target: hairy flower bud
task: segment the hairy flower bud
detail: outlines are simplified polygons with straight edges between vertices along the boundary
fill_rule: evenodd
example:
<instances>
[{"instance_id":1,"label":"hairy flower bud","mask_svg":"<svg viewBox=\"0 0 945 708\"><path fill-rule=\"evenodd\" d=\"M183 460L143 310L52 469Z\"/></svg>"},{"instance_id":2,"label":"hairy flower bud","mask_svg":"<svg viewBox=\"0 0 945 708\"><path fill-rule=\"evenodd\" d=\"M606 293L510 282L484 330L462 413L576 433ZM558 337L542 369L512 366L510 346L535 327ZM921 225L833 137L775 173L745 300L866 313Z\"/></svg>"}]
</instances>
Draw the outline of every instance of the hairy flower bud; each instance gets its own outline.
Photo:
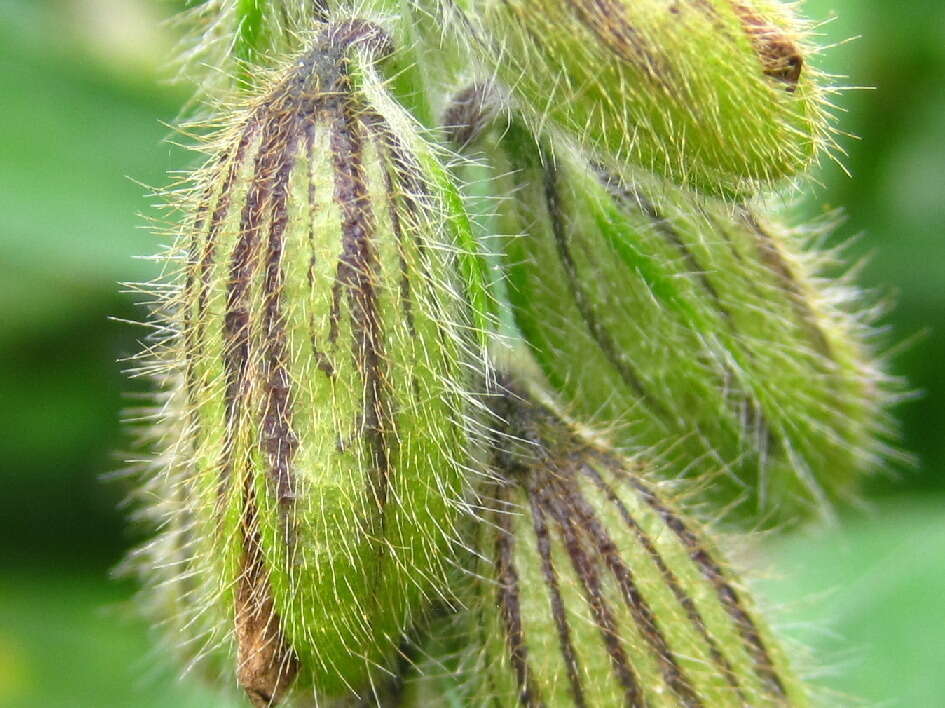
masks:
<instances>
[{"instance_id":1,"label":"hairy flower bud","mask_svg":"<svg viewBox=\"0 0 945 708\"><path fill-rule=\"evenodd\" d=\"M856 291L844 286L826 287L811 275L818 254L800 252L794 235L751 212L652 180L620 181L574 153L543 154L523 129L512 126L504 140L511 165L501 169L511 175L503 210L512 221L505 232L524 234L507 240L508 292L517 322L549 381L587 421L608 427L622 445L649 448L668 464L669 475L717 473L705 483L707 495L725 505L738 500L765 523L785 522L811 506L825 512L832 501L852 494L856 479L879 459L879 405L883 400L879 373L867 356L863 340L865 325L845 311Z\"/></svg>"},{"instance_id":2,"label":"hairy flower bud","mask_svg":"<svg viewBox=\"0 0 945 708\"><path fill-rule=\"evenodd\" d=\"M803 171L827 141L823 95L809 64L800 28L785 4L768 0L606 0L598 3L581 0L467 0L466 5L485 57L510 89L533 126L554 126L577 139L599 159L633 164L690 187L716 194L743 194Z\"/></svg>"},{"instance_id":3,"label":"hairy flower bud","mask_svg":"<svg viewBox=\"0 0 945 708\"><path fill-rule=\"evenodd\" d=\"M421 697L426 684L439 682L432 693L457 693L459 705L712 707L780 705L807 706L806 692L786 660L784 652L754 610L752 601L699 524L676 509L639 461L623 459L547 407L512 392L503 399L506 426L497 438L495 463L498 479L474 542L478 560L470 570L472 591L467 609L442 630L428 653L433 659L421 667L412 692ZM452 689L438 677L451 676ZM436 659L447 664L437 670Z\"/></svg>"},{"instance_id":4,"label":"hairy flower bud","mask_svg":"<svg viewBox=\"0 0 945 708\"><path fill-rule=\"evenodd\" d=\"M226 120L227 126L211 145L212 157L197 180L192 215L178 245L185 257L178 290L166 302L164 328L171 333L157 357L171 395L165 411L157 487L163 535L143 556L176 597L176 628L189 638L192 655L235 656L238 682L256 705L274 705L292 684L313 687L319 698L362 692L393 661L402 634L430 597L441 595L456 519L464 508L471 439L471 389L479 384L486 321L484 280L463 208L449 178L409 118L387 95L368 58L390 51L384 31L368 21L331 24L267 89Z\"/></svg>"}]
</instances>

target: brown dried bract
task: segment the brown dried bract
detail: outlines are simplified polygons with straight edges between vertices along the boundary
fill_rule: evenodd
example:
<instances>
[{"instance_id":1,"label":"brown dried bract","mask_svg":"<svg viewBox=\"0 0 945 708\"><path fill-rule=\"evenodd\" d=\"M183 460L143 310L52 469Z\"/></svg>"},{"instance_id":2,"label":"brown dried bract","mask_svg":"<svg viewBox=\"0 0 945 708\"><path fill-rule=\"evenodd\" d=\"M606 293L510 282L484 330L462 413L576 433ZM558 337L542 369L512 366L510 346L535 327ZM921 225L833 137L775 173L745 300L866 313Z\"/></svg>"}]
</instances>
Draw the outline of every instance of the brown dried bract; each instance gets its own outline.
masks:
<instances>
[{"instance_id":1,"label":"brown dried bract","mask_svg":"<svg viewBox=\"0 0 945 708\"><path fill-rule=\"evenodd\" d=\"M768 21L751 7L739 2L732 2L732 8L741 21L744 29L755 51L761 60L763 74L784 83L788 92L794 91L802 73L804 61L797 43L776 26Z\"/></svg>"},{"instance_id":2,"label":"brown dried bract","mask_svg":"<svg viewBox=\"0 0 945 708\"><path fill-rule=\"evenodd\" d=\"M275 706L289 689L299 670L298 658L283 636L280 617L275 609L267 578L257 525L258 521L254 496L247 483L247 497L243 521L244 549L241 563L242 571L237 583L235 599L235 633L237 644L237 682L256 708Z\"/></svg>"}]
</instances>

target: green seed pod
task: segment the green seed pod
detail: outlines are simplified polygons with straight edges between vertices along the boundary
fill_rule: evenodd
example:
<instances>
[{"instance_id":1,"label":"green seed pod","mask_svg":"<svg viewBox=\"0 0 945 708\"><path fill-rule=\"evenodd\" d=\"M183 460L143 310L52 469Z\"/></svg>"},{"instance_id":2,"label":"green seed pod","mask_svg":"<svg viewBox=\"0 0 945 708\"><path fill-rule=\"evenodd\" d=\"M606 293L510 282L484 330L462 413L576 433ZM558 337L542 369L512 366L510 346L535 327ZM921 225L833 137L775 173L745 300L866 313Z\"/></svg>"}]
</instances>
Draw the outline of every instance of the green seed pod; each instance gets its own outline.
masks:
<instances>
[{"instance_id":1,"label":"green seed pod","mask_svg":"<svg viewBox=\"0 0 945 708\"><path fill-rule=\"evenodd\" d=\"M786 661L784 651L755 611L749 595L716 550L710 535L668 501L661 486L649 479L645 464L620 457L543 405L513 394L504 399L506 427L496 449L497 485L477 531L477 563L470 569L472 593L468 608L437 634L428 661L409 685L413 705L428 705L413 698L433 694L457 696L456 706L649 706L653 707L806 706L806 691Z\"/></svg>"},{"instance_id":2,"label":"green seed pod","mask_svg":"<svg viewBox=\"0 0 945 708\"><path fill-rule=\"evenodd\" d=\"M549 381L586 421L606 427L622 446L650 448L666 465L665 474L672 477L715 470L717 479L705 480L706 495L723 505L743 501L741 510L766 525L795 519L799 511L828 512L832 501L852 496L862 472L874 466L884 451L877 439L881 427L882 379L864 347L866 325L845 311L856 292L847 285L826 286L813 276L820 255L799 250L799 237L741 207L736 207L652 180L620 181L573 153L541 154L524 128L512 127L504 140L510 164L497 169L511 175L503 210L511 221L504 232L525 234L506 243L508 287L516 321Z\"/></svg>"},{"instance_id":3,"label":"green seed pod","mask_svg":"<svg viewBox=\"0 0 945 708\"><path fill-rule=\"evenodd\" d=\"M365 692L396 658L396 648L404 632L432 598L441 599L456 521L464 513L473 424L471 391L480 390L487 302L484 275L456 189L407 114L389 98L369 59L390 51L385 34L371 22L354 20L328 26L271 86L225 120L228 125L209 146L212 156L196 180L190 220L176 247L185 262L161 313L167 338L155 354L169 397L162 418L154 493L162 534L141 556L164 586L156 600L178 611L171 628L186 638L191 656L221 667L235 659L238 682L256 705L273 705L295 684L320 699Z\"/></svg>"},{"instance_id":4,"label":"green seed pod","mask_svg":"<svg viewBox=\"0 0 945 708\"><path fill-rule=\"evenodd\" d=\"M783 3L767 0L630 0L544 2L537 0L467 0L466 5L485 57L513 94L533 126L558 128L593 152L596 159L636 165L687 186L714 194L735 195L751 192L803 171L828 140L823 96L815 73L810 67L800 25Z\"/></svg>"}]
</instances>

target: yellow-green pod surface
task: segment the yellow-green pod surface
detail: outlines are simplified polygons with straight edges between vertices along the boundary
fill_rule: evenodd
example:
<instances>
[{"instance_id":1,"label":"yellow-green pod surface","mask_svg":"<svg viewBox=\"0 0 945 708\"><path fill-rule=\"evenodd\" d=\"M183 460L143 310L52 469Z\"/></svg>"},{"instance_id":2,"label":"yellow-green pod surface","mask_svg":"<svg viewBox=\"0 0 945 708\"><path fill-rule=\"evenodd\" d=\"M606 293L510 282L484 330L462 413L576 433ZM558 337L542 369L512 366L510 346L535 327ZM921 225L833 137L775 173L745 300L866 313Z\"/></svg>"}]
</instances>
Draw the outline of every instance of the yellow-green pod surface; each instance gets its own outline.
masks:
<instances>
[{"instance_id":1,"label":"yellow-green pod surface","mask_svg":"<svg viewBox=\"0 0 945 708\"><path fill-rule=\"evenodd\" d=\"M536 128L557 127L596 153L597 158L635 165L690 187L715 194L734 195L747 193L803 171L811 162L825 138L821 91L807 59L801 32L788 6L771 0L529 0L466 0L486 56Z\"/></svg>"},{"instance_id":2,"label":"yellow-green pod surface","mask_svg":"<svg viewBox=\"0 0 945 708\"><path fill-rule=\"evenodd\" d=\"M811 275L818 254L800 251L798 237L744 209L648 179L630 183L619 181L575 154L564 150L541 160L535 144L523 130L513 127L504 139L510 164L497 168L510 176L507 191L516 197L502 201L506 233L522 234L508 239L506 253L508 289L516 321L550 382L585 421L605 427L622 446L651 449L665 463L664 476L716 474L704 478L705 494L724 506L741 501L740 514L767 524L789 521L806 511L827 511L832 501L853 495L861 473L875 465L882 447L875 438L880 427L881 379L863 344L865 325L845 310L856 292L846 284L827 287Z\"/></svg>"},{"instance_id":3,"label":"yellow-green pod surface","mask_svg":"<svg viewBox=\"0 0 945 708\"><path fill-rule=\"evenodd\" d=\"M502 443L495 462L499 478L473 544L479 560L470 570L472 593L467 610L438 633L407 693L418 707L431 696L453 697L456 706L671 707L807 706L807 693L786 660L784 651L755 610L751 599L699 524L680 512L648 474L644 464L619 457L541 405L512 397L503 415L516 444Z\"/></svg>"},{"instance_id":4,"label":"yellow-green pod surface","mask_svg":"<svg viewBox=\"0 0 945 708\"><path fill-rule=\"evenodd\" d=\"M171 380L160 475L166 529L150 558L184 592L171 628L187 638L194 657L216 654L234 662L238 682L258 706L274 704L293 684L319 698L363 693L392 660L403 632L431 597L440 596L457 516L462 513L471 441L469 403L482 359L485 291L467 220L454 189L429 146L420 139L410 118L391 101L361 50L384 51L385 35L371 22L353 21L328 26L307 53L294 58L276 83L227 120L228 126L210 147L214 155L198 178L192 218L178 248L185 253L179 292L171 297L163 314L170 337L159 357Z\"/></svg>"}]
</instances>

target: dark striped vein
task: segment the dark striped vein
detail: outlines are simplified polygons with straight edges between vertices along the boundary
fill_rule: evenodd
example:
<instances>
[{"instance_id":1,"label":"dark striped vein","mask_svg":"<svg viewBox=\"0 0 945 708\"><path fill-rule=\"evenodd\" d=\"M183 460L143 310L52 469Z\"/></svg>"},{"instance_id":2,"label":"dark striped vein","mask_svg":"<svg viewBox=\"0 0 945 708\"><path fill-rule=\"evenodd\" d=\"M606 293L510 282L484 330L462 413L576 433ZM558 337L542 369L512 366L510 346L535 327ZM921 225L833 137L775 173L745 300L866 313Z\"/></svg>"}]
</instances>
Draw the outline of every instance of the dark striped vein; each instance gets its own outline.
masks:
<instances>
[{"instance_id":1,"label":"dark striped vein","mask_svg":"<svg viewBox=\"0 0 945 708\"><path fill-rule=\"evenodd\" d=\"M229 160L231 152L228 148L219 155L210 171L212 178L207 180L198 202L191 228L191 237L188 249L187 271L185 287L186 301L189 303L193 302L194 289L197 279L197 270L203 251L202 245L205 247L209 246L209 236L205 245L204 240L204 230L207 215L210 211L212 198L217 188L216 176L222 170ZM225 178L217 201L218 205L221 200L230 198L225 189L227 180ZM232 173L232 166L228 173Z\"/></svg>"},{"instance_id":2,"label":"dark striped vein","mask_svg":"<svg viewBox=\"0 0 945 708\"><path fill-rule=\"evenodd\" d=\"M240 220L239 234L231 256L227 289L226 312L223 325L224 349L226 428L224 447L225 462L222 469L221 491L225 488L233 472L233 459L235 443L244 401L248 393L247 369L249 365L250 333L249 301L252 276L258 264L259 234L285 142L284 123L279 120L280 116L270 116L264 128L260 147L254 162L254 173L247 192Z\"/></svg>"},{"instance_id":3,"label":"dark striped vein","mask_svg":"<svg viewBox=\"0 0 945 708\"><path fill-rule=\"evenodd\" d=\"M699 708L702 703L687 677L675 659L673 652L659 627L652 610L637 586L631 570L622 560L617 545L572 480L557 480L558 496L567 506L571 517L581 522L579 528L592 542L615 578L626 605L633 617L638 630L657 657L665 682L680 700L680 704L689 708Z\"/></svg>"},{"instance_id":4,"label":"dark striped vein","mask_svg":"<svg viewBox=\"0 0 945 708\"><path fill-rule=\"evenodd\" d=\"M548 158L544 171L544 189L547 212L552 228L555 245L565 272L575 302L590 333L607 360L621 378L648 406L665 419L671 419L668 413L659 402L648 393L639 374L620 354L620 349L603 326L598 321L596 315L588 301L577 271L577 267L570 249L558 192L557 169L552 162L553 158Z\"/></svg>"},{"instance_id":5,"label":"dark striped vein","mask_svg":"<svg viewBox=\"0 0 945 708\"><path fill-rule=\"evenodd\" d=\"M240 132L240 137L224 177L217 202L211 214L203 251L199 261L198 272L200 289L197 295L197 308L198 322L203 322L211 283L212 266L222 226L228 214L232 201L234 184L243 166L246 150L258 131L259 126L258 119L254 116L249 119Z\"/></svg>"},{"instance_id":6,"label":"dark striped vein","mask_svg":"<svg viewBox=\"0 0 945 708\"><path fill-rule=\"evenodd\" d=\"M588 705L585 700L578 657L571 636L565 608L551 554L551 542L544 512L535 497L534 480L530 480L528 486L528 495L538 553L541 559L542 572L548 589L552 615L556 628L563 661L566 668L574 705L578 708L584 708Z\"/></svg>"},{"instance_id":7,"label":"dark striped vein","mask_svg":"<svg viewBox=\"0 0 945 708\"><path fill-rule=\"evenodd\" d=\"M619 59L634 66L649 79L669 91L670 87L665 76L668 70L665 60L637 29L628 21L622 4L613 0L576 0L567 4L573 14L595 37Z\"/></svg>"},{"instance_id":8,"label":"dark striped vein","mask_svg":"<svg viewBox=\"0 0 945 708\"><path fill-rule=\"evenodd\" d=\"M747 702L730 663L721 651L715 639L709 634L704 620L693 600L686 592L673 571L669 567L645 531L631 515L629 510L613 489L592 466L583 463L580 470L592 480L597 487L616 508L622 519L634 534L658 569L663 579L686 614L687 618L697 633L707 646L714 665L732 687L736 689L743 703ZM614 468L623 469L615 464Z\"/></svg>"},{"instance_id":9,"label":"dark striped vein","mask_svg":"<svg viewBox=\"0 0 945 708\"><path fill-rule=\"evenodd\" d=\"M664 237L683 257L689 270L696 278L733 337L740 342L742 338L738 331L730 310L723 303L720 295L696 256L689 248L673 225L644 194L628 187L602 166L596 164L594 168L605 187L625 209L633 209L635 205L650 221L655 231ZM738 391L741 395L744 411L733 410L733 414L741 421L744 430L753 432L755 447L763 457L769 449L775 448L780 442L773 432L761 403L751 392L739 387ZM720 390L729 390L737 377L731 366L725 362L720 362L723 370ZM744 354L752 363L756 358L751 350L742 348ZM737 258L741 256L731 247Z\"/></svg>"},{"instance_id":10,"label":"dark striped vein","mask_svg":"<svg viewBox=\"0 0 945 708\"><path fill-rule=\"evenodd\" d=\"M498 585L497 600L505 631L506 646L517 684L519 702L528 708L537 708L545 705L533 680L533 673L528 661L528 649L524 633L520 603L519 577L514 561L514 547L515 541L511 514L502 507L496 515L498 530L495 541L495 562Z\"/></svg>"},{"instance_id":11,"label":"dark striped vein","mask_svg":"<svg viewBox=\"0 0 945 708\"><path fill-rule=\"evenodd\" d=\"M331 102L330 119L330 142L335 185L335 199L341 210L342 249L337 269L335 288L343 288L349 305L353 333L352 352L363 380L361 430L366 437L372 458L371 493L381 512L386 505L389 481L389 466L386 430L389 418L385 396L383 337L376 293L378 264L375 240L375 223L367 188L367 177L363 166L364 150L364 126L355 118L356 107L344 99Z\"/></svg>"},{"instance_id":12,"label":"dark striped vein","mask_svg":"<svg viewBox=\"0 0 945 708\"><path fill-rule=\"evenodd\" d=\"M428 288L436 282L430 271L430 261L428 244L421 235L427 227L423 211L431 208L432 196L428 186L422 178L423 172L416 159L385 121L375 114L367 123L369 130L376 135L386 162L392 166L393 178L396 187L397 203L404 211L399 217L401 232L413 234L413 247L416 251L415 266L418 271L417 283ZM455 368L455 361L451 360L449 352L453 351L445 324L450 319L449 315L443 314L434 318L426 317L427 323L435 327L440 346L441 358L444 370ZM425 305L440 309L443 305L441 294L436 297L427 299ZM441 205L434 205L432 209L438 209Z\"/></svg>"},{"instance_id":13,"label":"dark striped vein","mask_svg":"<svg viewBox=\"0 0 945 708\"><path fill-rule=\"evenodd\" d=\"M637 477L627 472L624 478L640 494L643 499L663 520L689 551L690 558L704 576L712 583L720 602L734 622L745 647L755 664L756 671L770 693L782 698L786 696L784 685L775 670L774 663L762 638L759 629L744 606L738 593L728 580L722 568L714 559L695 533L677 516ZM599 459L608 460L606 456L598 453Z\"/></svg>"},{"instance_id":14,"label":"dark striped vein","mask_svg":"<svg viewBox=\"0 0 945 708\"><path fill-rule=\"evenodd\" d=\"M300 442L291 424L292 400L289 375L287 368L288 350L285 316L282 310L282 299L285 275L283 266L286 230L289 218L287 201L290 176L295 164L295 157L299 144L299 117L293 115L285 118L288 124L285 145L274 180L271 197L271 211L263 290L263 320L261 333L265 375L262 429L262 443L269 460L269 476L276 488L280 507L284 508L290 504L295 496L291 470L292 460Z\"/></svg>"},{"instance_id":15,"label":"dark striped vein","mask_svg":"<svg viewBox=\"0 0 945 708\"><path fill-rule=\"evenodd\" d=\"M544 484L537 492L542 505L556 522L573 569L578 578L585 601L592 614L611 662L615 677L624 691L625 705L629 708L636 708L647 705L620 638L615 617L605 598L600 577L592 555L588 553L581 541L569 510L560 506L558 494L554 493Z\"/></svg>"},{"instance_id":16,"label":"dark striped vein","mask_svg":"<svg viewBox=\"0 0 945 708\"><path fill-rule=\"evenodd\" d=\"M757 248L763 263L774 273L793 306L800 323L806 328L817 350L829 360L834 361L834 356L828 338L820 326L816 315L807 300L800 283L780 251L775 238L765 230L752 212L747 209L741 209L741 215L756 237Z\"/></svg>"},{"instance_id":17,"label":"dark striped vein","mask_svg":"<svg viewBox=\"0 0 945 708\"><path fill-rule=\"evenodd\" d=\"M184 314L184 344L187 390L195 394L199 389L197 377L196 364L204 349L205 341L206 304L210 287L211 269L222 225L229 211L235 179L243 164L247 146L256 132L257 122L252 118L243 126L236 148L222 152L201 197L192 227L193 233L189 251L184 293L186 306ZM211 200L217 184L217 172L226 168L217 199L211 211ZM199 425L198 415L199 403L191 399L193 425ZM209 226L204 234L208 214L210 215Z\"/></svg>"},{"instance_id":18,"label":"dark striped vein","mask_svg":"<svg viewBox=\"0 0 945 708\"><path fill-rule=\"evenodd\" d=\"M492 610L496 603L490 594L484 592L482 597L477 598L475 614L477 619L475 631L481 647L487 647L493 638L490 634L490 616L486 614ZM502 513L501 501L504 501L502 485L496 481L491 481L483 491L483 499L492 498L496 503L496 509L493 513L493 518ZM472 577L485 577L498 566L495 562L490 563L487 549L483 549L483 554L477 554L473 562L479 572ZM491 666L486 665L480 673L485 677L489 689L488 694L495 696L499 695L495 680L494 672L490 670ZM489 587L486 583L481 583L477 586L483 589ZM502 588L498 585L496 600L500 595ZM493 549L496 558L498 549L496 545ZM479 530L482 534L483 527Z\"/></svg>"},{"instance_id":19,"label":"dark striped vein","mask_svg":"<svg viewBox=\"0 0 945 708\"><path fill-rule=\"evenodd\" d=\"M608 173L599 166L595 168L608 190L625 209L633 210L634 206L649 219L654 230L674 247L683 258L690 273L696 277L701 287L705 290L716 309L728 323L729 328L733 327L731 314L722 302L719 293L709 278L707 271L702 266L697 257L689 248L673 225L645 195L638 191L630 189L613 175Z\"/></svg>"},{"instance_id":20,"label":"dark striped vein","mask_svg":"<svg viewBox=\"0 0 945 708\"><path fill-rule=\"evenodd\" d=\"M272 274L281 268L281 243L286 221L284 202L291 162L288 157L291 132L286 132L292 118L285 116L270 116L265 127L241 217L239 236L231 258L224 326L227 422L222 484L227 485L234 472L237 433L244 401L248 394L247 370L250 356L250 331L249 304L251 279L257 266L260 229L268 206L272 213L265 289L269 301L278 303L276 294L282 281ZM242 462L243 490L241 525L243 536L243 566L236 590L236 631L239 653L238 676L240 685L254 701L275 701L297 671L297 659L285 642L268 583L259 532L252 463L248 450ZM285 418L282 407L288 403L288 381L280 388L276 388L275 372L270 372L266 408L274 407ZM288 463L279 450L271 464L280 478L276 485L281 487L288 474ZM264 316L270 329L280 317L275 303ZM274 192L283 199L282 214L271 199ZM273 437L287 438L285 430L272 430ZM281 355L274 349L272 356Z\"/></svg>"}]
</instances>

